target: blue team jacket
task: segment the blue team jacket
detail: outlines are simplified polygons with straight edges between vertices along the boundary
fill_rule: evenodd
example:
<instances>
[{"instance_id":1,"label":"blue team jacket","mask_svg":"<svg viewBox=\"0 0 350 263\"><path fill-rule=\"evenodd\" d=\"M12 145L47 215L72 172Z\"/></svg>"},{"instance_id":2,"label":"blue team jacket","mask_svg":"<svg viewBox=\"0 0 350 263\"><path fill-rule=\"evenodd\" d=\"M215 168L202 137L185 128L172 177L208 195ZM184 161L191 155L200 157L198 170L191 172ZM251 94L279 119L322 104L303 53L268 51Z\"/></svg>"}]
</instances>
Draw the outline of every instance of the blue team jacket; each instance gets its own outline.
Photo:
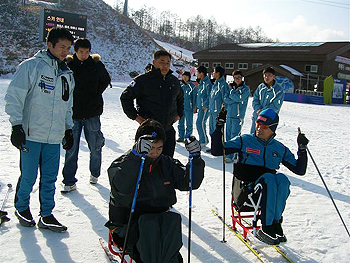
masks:
<instances>
[{"instance_id":1,"label":"blue team jacket","mask_svg":"<svg viewBox=\"0 0 350 263\"><path fill-rule=\"evenodd\" d=\"M259 109L263 110L267 108L272 108L277 113L279 113L281 107L284 99L284 92L282 87L274 81L274 84L270 87L268 87L265 83L261 83L258 87L254 93L254 94L252 105L255 113Z\"/></svg>"},{"instance_id":2,"label":"blue team jacket","mask_svg":"<svg viewBox=\"0 0 350 263\"><path fill-rule=\"evenodd\" d=\"M225 106L227 111L227 117L234 118L244 119L247 107L247 105L250 93L250 89L247 87L245 83L243 83L243 84L235 89L229 89L229 93L228 94L224 99Z\"/></svg>"},{"instance_id":3,"label":"blue team jacket","mask_svg":"<svg viewBox=\"0 0 350 263\"><path fill-rule=\"evenodd\" d=\"M181 87L184 93L184 110L193 112L194 108L196 104L196 88L193 82L191 81L190 81L186 84L182 82L181 83Z\"/></svg>"},{"instance_id":4,"label":"blue team jacket","mask_svg":"<svg viewBox=\"0 0 350 263\"><path fill-rule=\"evenodd\" d=\"M204 77L206 78L201 79L198 87L197 90L196 106L199 110L200 109L203 107L209 108L209 98L212 85L208 76Z\"/></svg>"},{"instance_id":5,"label":"blue team jacket","mask_svg":"<svg viewBox=\"0 0 350 263\"><path fill-rule=\"evenodd\" d=\"M220 112L222 104L224 103L224 98L228 95L229 91L228 85L224 77L220 77L222 78L217 79L212 87L210 94L209 103L209 113L212 114L217 114Z\"/></svg>"}]
</instances>

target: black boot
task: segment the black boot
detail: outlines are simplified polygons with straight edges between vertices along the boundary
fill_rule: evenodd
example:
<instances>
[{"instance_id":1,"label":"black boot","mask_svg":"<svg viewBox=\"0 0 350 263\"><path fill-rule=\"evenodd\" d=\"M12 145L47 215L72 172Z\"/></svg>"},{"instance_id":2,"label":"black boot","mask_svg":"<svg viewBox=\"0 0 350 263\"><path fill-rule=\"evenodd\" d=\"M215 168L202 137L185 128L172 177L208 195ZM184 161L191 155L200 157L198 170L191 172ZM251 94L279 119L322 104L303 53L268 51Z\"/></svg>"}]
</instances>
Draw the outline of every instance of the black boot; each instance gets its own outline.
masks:
<instances>
[{"instance_id":1,"label":"black boot","mask_svg":"<svg viewBox=\"0 0 350 263\"><path fill-rule=\"evenodd\" d=\"M279 219L281 220L274 220L273 223L274 229L277 237L279 241L279 242L283 243L281 242L287 242L287 239L283 232L283 230L281 226L282 220L284 218Z\"/></svg>"},{"instance_id":2,"label":"black boot","mask_svg":"<svg viewBox=\"0 0 350 263\"><path fill-rule=\"evenodd\" d=\"M26 210L19 212L17 209L15 212L16 217L18 218L19 222L22 226L28 227L32 227L35 226L36 223L35 222L30 211L29 206Z\"/></svg>"},{"instance_id":3,"label":"black boot","mask_svg":"<svg viewBox=\"0 0 350 263\"><path fill-rule=\"evenodd\" d=\"M48 229L55 232L63 232L67 230L67 227L58 222L56 218L51 214L52 215L46 216L41 216L39 222L38 221L38 226L39 228Z\"/></svg>"},{"instance_id":4,"label":"black boot","mask_svg":"<svg viewBox=\"0 0 350 263\"><path fill-rule=\"evenodd\" d=\"M257 238L263 242L268 244L271 245L277 245L280 243L278 238L275 233L274 225L268 225L270 226L262 225L261 229L257 232Z\"/></svg>"}]
</instances>

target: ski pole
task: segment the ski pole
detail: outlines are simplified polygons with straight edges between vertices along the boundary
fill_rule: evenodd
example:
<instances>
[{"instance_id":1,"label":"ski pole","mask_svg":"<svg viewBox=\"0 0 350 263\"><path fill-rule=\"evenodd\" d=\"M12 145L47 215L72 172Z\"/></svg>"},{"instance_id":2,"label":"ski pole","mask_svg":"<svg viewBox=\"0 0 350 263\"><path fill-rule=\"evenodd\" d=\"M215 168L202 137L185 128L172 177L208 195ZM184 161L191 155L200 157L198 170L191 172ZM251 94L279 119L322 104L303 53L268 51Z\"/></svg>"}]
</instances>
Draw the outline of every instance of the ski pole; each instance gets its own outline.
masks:
<instances>
[{"instance_id":1,"label":"ski pole","mask_svg":"<svg viewBox=\"0 0 350 263\"><path fill-rule=\"evenodd\" d=\"M133 198L133 200L130 213L126 231L126 234L124 242L122 255L121 260L121 262L124 262L125 253L127 242L131 220L133 214L135 209L136 204L136 200L138 192L140 182L144 164L146 156L144 155L146 154L142 154L141 157L141 162L139 171L137 179L136 186Z\"/></svg>"},{"instance_id":2,"label":"ski pole","mask_svg":"<svg viewBox=\"0 0 350 263\"><path fill-rule=\"evenodd\" d=\"M223 155L223 223L224 221L223 228L223 240L220 242L226 243L225 236L225 170L226 172L225 165L225 160L226 156L225 149L225 145L224 128L224 124L223 122L222 129L222 137Z\"/></svg>"},{"instance_id":3,"label":"ski pole","mask_svg":"<svg viewBox=\"0 0 350 263\"><path fill-rule=\"evenodd\" d=\"M190 256L191 238L191 218L192 200L192 184L193 170L193 166L192 162L193 158L192 154L189 154L189 168L190 172L189 179L189 186L190 190L189 197L189 226L188 243L188 263L190 263Z\"/></svg>"},{"instance_id":4,"label":"ski pole","mask_svg":"<svg viewBox=\"0 0 350 263\"><path fill-rule=\"evenodd\" d=\"M12 184L7 184L8 188L4 199L0 210L3 210L5 203L6 202L8 198L9 192L12 188Z\"/></svg>"},{"instance_id":5,"label":"ski pole","mask_svg":"<svg viewBox=\"0 0 350 263\"><path fill-rule=\"evenodd\" d=\"M9 193L12 188L12 184L7 184L8 188L4 199L2 205L0 209L0 224L1 226L3 222L6 222L10 220L11 219L7 217L7 212L3 211L4 206L8 198Z\"/></svg>"},{"instance_id":6,"label":"ski pole","mask_svg":"<svg viewBox=\"0 0 350 263\"><path fill-rule=\"evenodd\" d=\"M315 161L312 156L310 151L308 147L306 145L306 149L320 177L323 183L330 198L333 203L334 206L343 224L346 231L350 238L350 234L348 229L340 213L332 196L321 174ZM298 128L298 133L301 133L301 131L299 127Z\"/></svg>"}]
</instances>

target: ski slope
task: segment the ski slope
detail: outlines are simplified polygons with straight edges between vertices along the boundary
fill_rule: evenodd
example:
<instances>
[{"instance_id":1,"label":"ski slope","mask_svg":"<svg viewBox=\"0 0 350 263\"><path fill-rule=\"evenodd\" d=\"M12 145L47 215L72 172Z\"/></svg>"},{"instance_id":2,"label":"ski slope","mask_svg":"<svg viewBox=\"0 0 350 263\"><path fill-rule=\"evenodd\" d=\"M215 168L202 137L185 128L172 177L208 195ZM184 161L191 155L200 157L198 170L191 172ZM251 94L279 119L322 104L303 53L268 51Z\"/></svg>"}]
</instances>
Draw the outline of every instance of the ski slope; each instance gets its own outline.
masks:
<instances>
[{"instance_id":1,"label":"ski slope","mask_svg":"<svg viewBox=\"0 0 350 263\"><path fill-rule=\"evenodd\" d=\"M1 262L63 262L109 262L99 244L98 238L107 239L107 228L103 227L108 217L109 185L106 171L112 161L131 147L138 124L126 117L121 108L119 96L128 83L113 83L113 89L108 88L104 94L105 104L104 112L101 117L102 127L106 142L103 152L102 174L97 185L89 185L89 154L86 141L82 139L80 146L77 191L64 195L60 194L62 177L61 171L64 159L64 149L61 153L61 163L56 188L54 216L69 228L66 233L54 233L48 230L21 227L15 217L13 204L14 190L19 174L19 151L9 143L11 127L4 109L4 97L9 80L0 80L0 149L1 153L0 186L0 205L5 195L8 182L14 186L4 209L9 212L10 221L3 224L0 228ZM279 171L286 172L291 182L291 191L284 214L283 228L289 241L282 247L295 262L331 262L348 263L350 256L350 239L345 230L310 158L306 176L296 176L283 167ZM341 105L325 106L284 102L280 115L280 123L277 129L277 138L289 147L294 154L297 149L296 139L298 126L310 140L309 148L329 188L346 224L350 229L350 144L349 140L350 128L350 107ZM221 242L223 233L221 222L211 214L211 209L216 209L222 214L223 201L222 195L223 183L222 158L203 153L202 156L206 163L205 178L200 188L193 192L191 262L258 262L257 258L229 231L225 231L226 244ZM183 247L180 252L187 263L188 209L188 194L184 192L177 192L178 201L174 208L182 215ZM232 175L232 164L227 164L225 185L226 195L226 220L230 222L229 204ZM38 193L40 188L36 182L31 197L31 210L36 221L38 221L39 206ZM187 159L187 152L182 144L177 144L175 157L185 163ZM250 99L243 129L243 133L250 131L252 108ZM264 256L266 262L286 262L271 249L269 254ZM198 136L196 129L193 134Z\"/></svg>"}]
</instances>

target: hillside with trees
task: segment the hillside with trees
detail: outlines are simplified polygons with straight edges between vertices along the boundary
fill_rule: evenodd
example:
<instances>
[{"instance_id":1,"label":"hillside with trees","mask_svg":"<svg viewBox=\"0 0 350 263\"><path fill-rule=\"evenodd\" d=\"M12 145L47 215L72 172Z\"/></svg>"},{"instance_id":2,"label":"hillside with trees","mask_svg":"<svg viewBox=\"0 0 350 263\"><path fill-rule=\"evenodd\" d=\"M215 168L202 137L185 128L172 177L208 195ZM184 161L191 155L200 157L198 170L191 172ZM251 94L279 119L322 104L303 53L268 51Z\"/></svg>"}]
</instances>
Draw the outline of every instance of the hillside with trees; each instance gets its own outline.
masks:
<instances>
[{"instance_id":1,"label":"hillside with trees","mask_svg":"<svg viewBox=\"0 0 350 263\"><path fill-rule=\"evenodd\" d=\"M252 28L252 27L245 28L241 27L233 29L224 24L218 24L214 17L205 18L200 15L193 16L185 20L181 19L178 15L169 11L158 12L154 7L149 7L144 5L137 10L130 10L129 15L134 21L139 26L148 32L153 37L182 47L193 51L197 51L209 48L220 44L231 43L252 43L275 42L275 41L265 35L261 27ZM116 0L114 7L118 12L123 12L124 0Z\"/></svg>"}]
</instances>

